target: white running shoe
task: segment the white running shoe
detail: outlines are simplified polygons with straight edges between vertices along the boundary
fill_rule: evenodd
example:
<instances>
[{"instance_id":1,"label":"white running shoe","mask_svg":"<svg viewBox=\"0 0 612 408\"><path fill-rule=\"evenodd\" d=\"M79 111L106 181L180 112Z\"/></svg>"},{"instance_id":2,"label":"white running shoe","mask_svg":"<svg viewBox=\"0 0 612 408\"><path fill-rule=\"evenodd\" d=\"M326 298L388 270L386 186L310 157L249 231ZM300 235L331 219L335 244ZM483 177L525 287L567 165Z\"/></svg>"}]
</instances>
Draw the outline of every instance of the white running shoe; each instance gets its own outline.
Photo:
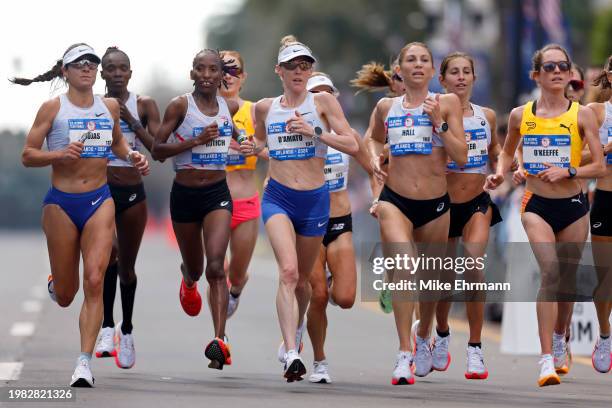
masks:
<instances>
[{"instance_id":1,"label":"white running shoe","mask_svg":"<svg viewBox=\"0 0 612 408\"><path fill-rule=\"evenodd\" d=\"M312 383L319 383L328 384L332 382L331 378L328 372L328 363L325 359L321 361L314 361L313 368L313 373L309 377L309 381Z\"/></svg>"},{"instance_id":2,"label":"white running shoe","mask_svg":"<svg viewBox=\"0 0 612 408\"><path fill-rule=\"evenodd\" d=\"M297 351L292 349L288 351L284 357L285 362L284 369L284 378L286 378L287 382L300 381L304 379L302 378L306 373L306 369Z\"/></svg>"},{"instance_id":3,"label":"white running shoe","mask_svg":"<svg viewBox=\"0 0 612 408\"><path fill-rule=\"evenodd\" d=\"M301 352L303 348L303 344L302 339L304 331L306 327L306 319L304 319L301 326L297 328L296 335L296 344L298 347L298 353L302 353ZM284 342L283 340L279 346L277 357L281 363L285 363L286 359L286 351Z\"/></svg>"},{"instance_id":4,"label":"white running shoe","mask_svg":"<svg viewBox=\"0 0 612 408\"><path fill-rule=\"evenodd\" d=\"M538 381L538 385L541 387L551 385L555 385L560 384L561 380L555 369L553 356L551 354L547 354L542 356L539 362L540 366L540 375Z\"/></svg>"},{"instance_id":5,"label":"white running shoe","mask_svg":"<svg viewBox=\"0 0 612 408\"><path fill-rule=\"evenodd\" d=\"M89 365L89 361L83 358L78 358L77 365L73 374L70 385L72 387L88 387L90 388L94 386L95 379L93 377Z\"/></svg>"},{"instance_id":6,"label":"white running shoe","mask_svg":"<svg viewBox=\"0 0 612 408\"><path fill-rule=\"evenodd\" d=\"M396 362L391 381L392 385L410 385L414 384L415 380L413 373L411 368L413 360L411 352L400 351L397 356Z\"/></svg>"},{"instance_id":7,"label":"white running shoe","mask_svg":"<svg viewBox=\"0 0 612 408\"><path fill-rule=\"evenodd\" d=\"M449 350L450 334L445 337L441 337L436 334L432 347L432 368L437 371L446 371L450 364L451 358Z\"/></svg>"},{"instance_id":8,"label":"white running shoe","mask_svg":"<svg viewBox=\"0 0 612 408\"><path fill-rule=\"evenodd\" d=\"M238 307L240 299L240 297L235 297L231 294L231 290L228 295L228 299L227 318L228 318L232 317Z\"/></svg>"},{"instance_id":9,"label":"white running shoe","mask_svg":"<svg viewBox=\"0 0 612 408\"><path fill-rule=\"evenodd\" d=\"M553 354L554 364L557 374L564 375L568 373L570 368L569 358L568 353L568 349L566 343L565 334L561 334L553 333L553 344L552 348Z\"/></svg>"},{"instance_id":10,"label":"white running shoe","mask_svg":"<svg viewBox=\"0 0 612 408\"><path fill-rule=\"evenodd\" d=\"M416 345L414 355L414 361L415 369L414 373L416 376L423 377L429 374L433 369L433 361L432 352L430 346L430 339L428 338L423 339L416 335Z\"/></svg>"},{"instance_id":11,"label":"white running shoe","mask_svg":"<svg viewBox=\"0 0 612 408\"><path fill-rule=\"evenodd\" d=\"M133 367L135 363L135 352L134 339L132 334L123 334L121 330L121 321L116 327L115 332L116 352L115 356L115 360L117 367L125 369L129 369Z\"/></svg>"},{"instance_id":12,"label":"white running shoe","mask_svg":"<svg viewBox=\"0 0 612 408\"><path fill-rule=\"evenodd\" d=\"M476 347L468 346L467 351L467 369L465 373L465 379L478 379L485 380L488 376L488 371L485 366L482 351L480 347Z\"/></svg>"},{"instance_id":13,"label":"white running shoe","mask_svg":"<svg viewBox=\"0 0 612 408\"><path fill-rule=\"evenodd\" d=\"M610 371L612 367L611 348L612 337L609 336L607 339L602 339L599 335L593 350L592 357L592 363L595 370L601 373L606 373Z\"/></svg>"},{"instance_id":14,"label":"white running shoe","mask_svg":"<svg viewBox=\"0 0 612 408\"><path fill-rule=\"evenodd\" d=\"M115 329L112 327L103 327L101 330L99 340L95 352L96 358L111 357L116 355L114 339L115 333Z\"/></svg>"}]
</instances>

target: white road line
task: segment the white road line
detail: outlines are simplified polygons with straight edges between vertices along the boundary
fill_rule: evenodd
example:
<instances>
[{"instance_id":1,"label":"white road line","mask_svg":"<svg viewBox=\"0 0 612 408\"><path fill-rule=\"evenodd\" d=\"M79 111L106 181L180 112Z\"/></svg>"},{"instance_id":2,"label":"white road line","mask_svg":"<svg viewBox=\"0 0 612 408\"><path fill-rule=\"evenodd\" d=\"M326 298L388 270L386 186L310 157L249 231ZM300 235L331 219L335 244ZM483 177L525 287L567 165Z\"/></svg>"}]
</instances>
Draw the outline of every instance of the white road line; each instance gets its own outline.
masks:
<instances>
[{"instance_id":1,"label":"white road line","mask_svg":"<svg viewBox=\"0 0 612 408\"><path fill-rule=\"evenodd\" d=\"M23 362L0 362L0 381L11 381L18 380L23 367Z\"/></svg>"},{"instance_id":2,"label":"white road line","mask_svg":"<svg viewBox=\"0 0 612 408\"><path fill-rule=\"evenodd\" d=\"M27 300L22 303L22 310L27 313L39 313L42 309L42 304L40 301L36 300Z\"/></svg>"},{"instance_id":3,"label":"white road line","mask_svg":"<svg viewBox=\"0 0 612 408\"><path fill-rule=\"evenodd\" d=\"M15 322L12 326L10 330L10 335L17 337L26 337L30 336L34 333L35 329L35 324L31 322Z\"/></svg>"}]
</instances>

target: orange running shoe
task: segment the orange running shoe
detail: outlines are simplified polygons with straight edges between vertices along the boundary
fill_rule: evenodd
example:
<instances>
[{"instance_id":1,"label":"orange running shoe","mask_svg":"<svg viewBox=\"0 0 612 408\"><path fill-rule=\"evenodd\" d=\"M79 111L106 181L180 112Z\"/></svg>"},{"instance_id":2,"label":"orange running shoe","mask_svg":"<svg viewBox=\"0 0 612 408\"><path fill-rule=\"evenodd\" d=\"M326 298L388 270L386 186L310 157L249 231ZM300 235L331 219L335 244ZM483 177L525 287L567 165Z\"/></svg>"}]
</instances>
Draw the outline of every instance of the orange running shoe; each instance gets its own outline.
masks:
<instances>
[{"instance_id":1,"label":"orange running shoe","mask_svg":"<svg viewBox=\"0 0 612 408\"><path fill-rule=\"evenodd\" d=\"M202 299L197 289L197 282L194 282L194 286L192 288L188 288L182 278L179 295L181 305L186 314L190 316L196 316L200 313L202 306Z\"/></svg>"},{"instance_id":2,"label":"orange running shoe","mask_svg":"<svg viewBox=\"0 0 612 408\"><path fill-rule=\"evenodd\" d=\"M223 339L217 337L208 344L205 349L205 356L211 361L207 367L222 370L224 365L232 365L230 347L227 341L227 337L225 335Z\"/></svg>"}]
</instances>

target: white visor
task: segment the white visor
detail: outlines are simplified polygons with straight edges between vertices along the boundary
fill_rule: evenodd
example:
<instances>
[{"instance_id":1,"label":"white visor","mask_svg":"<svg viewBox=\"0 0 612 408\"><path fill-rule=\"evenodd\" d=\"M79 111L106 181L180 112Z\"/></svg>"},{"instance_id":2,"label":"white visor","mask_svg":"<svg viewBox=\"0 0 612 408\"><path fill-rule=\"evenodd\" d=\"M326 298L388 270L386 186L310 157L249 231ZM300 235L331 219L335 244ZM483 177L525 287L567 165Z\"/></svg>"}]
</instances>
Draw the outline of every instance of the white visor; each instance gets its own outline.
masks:
<instances>
[{"instance_id":1,"label":"white visor","mask_svg":"<svg viewBox=\"0 0 612 408\"><path fill-rule=\"evenodd\" d=\"M80 45L69 50L63 58L63 67L70 63L75 61L79 58L84 55L90 55L95 58L92 58L92 62L96 62L99 64L101 60L100 59L95 52L91 46L85 45Z\"/></svg>"},{"instance_id":2,"label":"white visor","mask_svg":"<svg viewBox=\"0 0 612 408\"><path fill-rule=\"evenodd\" d=\"M291 44L278 53L278 64L289 61L293 59L301 56L305 56L309 58L314 62L316 62L316 60L312 54L311 50L303 44L299 43Z\"/></svg>"},{"instance_id":3,"label":"white visor","mask_svg":"<svg viewBox=\"0 0 612 408\"><path fill-rule=\"evenodd\" d=\"M331 88L334 95L338 95L339 92L332 82L328 77L321 75L314 75L316 76L311 76L307 83L306 90L310 91L320 86L327 86Z\"/></svg>"}]
</instances>

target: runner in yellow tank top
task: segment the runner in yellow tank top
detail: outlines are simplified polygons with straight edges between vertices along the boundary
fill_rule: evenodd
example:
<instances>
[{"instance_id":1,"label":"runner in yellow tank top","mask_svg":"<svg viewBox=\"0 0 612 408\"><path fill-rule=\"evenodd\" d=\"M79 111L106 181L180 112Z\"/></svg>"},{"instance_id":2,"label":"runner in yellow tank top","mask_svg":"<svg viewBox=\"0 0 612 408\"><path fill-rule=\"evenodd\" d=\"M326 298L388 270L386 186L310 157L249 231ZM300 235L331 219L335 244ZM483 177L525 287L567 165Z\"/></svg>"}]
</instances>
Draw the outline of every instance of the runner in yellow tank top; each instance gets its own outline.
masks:
<instances>
[{"instance_id":1,"label":"runner in yellow tank top","mask_svg":"<svg viewBox=\"0 0 612 408\"><path fill-rule=\"evenodd\" d=\"M572 243L572 252L564 255L579 258L588 233L588 207L577 178L595 178L604 172L602 150L598 140L595 117L592 111L567 100L564 95L564 90L570 78L571 61L567 53L561 46L550 44L534 53L531 76L541 89L541 95L538 100L513 109L509 117L508 134L502 151L499 156L496 174L488 176L484 186L485 190L494 189L503 182L505 174L509 171L518 145L522 142L524 167L529 174L521 214L522 222L541 269L541 282L538 294L537 313L542 356L538 382L540 386L560 384L558 373L567 373L569 369L565 333L566 324L573 302L551 302L549 289L557 282L559 272L557 267L559 257L554 243ZM594 162L580 167L580 153L585 141L593 152Z\"/></svg>"},{"instance_id":2,"label":"runner in yellow tank top","mask_svg":"<svg viewBox=\"0 0 612 408\"><path fill-rule=\"evenodd\" d=\"M238 144L232 140L227 162L227 180L234 206L231 224L230 251L230 260L225 262L225 272L228 277L230 286L228 309L228 318L232 316L237 309L241 293L248 279L247 270L255 247L258 231L258 219L261 214L259 194L255 185L255 172L257 160L257 155L245 156L240 153ZM254 103L240 99L240 92L247 78L242 57L237 51L222 51L221 55L225 61L233 60L232 64L236 66L236 76L225 75L227 87L221 87L220 92L223 97L236 101L240 107L233 118L239 133L251 139L254 134L254 124L253 117Z\"/></svg>"}]
</instances>

